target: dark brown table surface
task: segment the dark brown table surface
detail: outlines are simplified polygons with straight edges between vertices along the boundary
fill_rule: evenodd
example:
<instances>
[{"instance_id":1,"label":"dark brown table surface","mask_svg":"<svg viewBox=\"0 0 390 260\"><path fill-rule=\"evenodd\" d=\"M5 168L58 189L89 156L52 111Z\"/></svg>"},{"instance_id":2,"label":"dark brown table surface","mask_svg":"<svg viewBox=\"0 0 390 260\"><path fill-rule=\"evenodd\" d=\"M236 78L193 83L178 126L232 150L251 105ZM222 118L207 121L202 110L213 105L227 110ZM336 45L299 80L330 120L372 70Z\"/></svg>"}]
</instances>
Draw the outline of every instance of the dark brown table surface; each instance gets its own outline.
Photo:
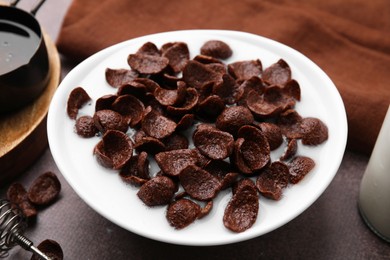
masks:
<instances>
[{"instance_id":1,"label":"dark brown table surface","mask_svg":"<svg viewBox=\"0 0 390 260\"><path fill-rule=\"evenodd\" d=\"M61 244L66 259L179 259L183 258L188 259L390 259L390 245L379 238L370 231L361 218L357 206L357 201L360 182L369 158L366 156L346 151L339 170L331 184L319 199L308 209L292 221L276 230L260 237L239 243L221 246L195 247L174 245L148 239L123 229L112 223L101 216L84 203L68 184L59 171L53 159L49 147L40 158L25 173L15 180L27 186L40 174L49 171L56 173L62 184L62 190L59 200L54 204L40 211L37 222L29 227L25 235L31 239L35 245L48 238L55 240ZM64 16L72 0L52 0L46 2L38 12L37 17L41 24L52 39L56 39ZM30 259L31 253L25 251L18 246L10 251L9 259ZM63 78L77 64L73 64L61 57ZM23 9L28 10L38 1L30 0L22 0L18 6ZM3 185L0 188L0 195L4 199L7 186Z\"/></svg>"}]
</instances>

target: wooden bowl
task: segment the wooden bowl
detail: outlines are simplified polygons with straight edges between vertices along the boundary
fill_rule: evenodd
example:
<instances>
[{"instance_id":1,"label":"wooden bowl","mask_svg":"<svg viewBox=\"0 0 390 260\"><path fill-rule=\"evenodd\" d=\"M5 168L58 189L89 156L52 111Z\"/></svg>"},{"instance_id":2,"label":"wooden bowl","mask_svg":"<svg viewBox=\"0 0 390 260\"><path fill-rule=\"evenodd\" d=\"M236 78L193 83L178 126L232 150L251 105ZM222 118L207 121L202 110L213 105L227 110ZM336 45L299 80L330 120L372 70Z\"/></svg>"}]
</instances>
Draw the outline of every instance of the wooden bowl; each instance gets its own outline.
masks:
<instances>
[{"instance_id":1,"label":"wooden bowl","mask_svg":"<svg viewBox=\"0 0 390 260\"><path fill-rule=\"evenodd\" d=\"M47 147L48 143L47 139L46 118L51 100L59 84L61 71L60 59L55 44L45 32L44 37L47 48L49 59L50 72L49 73L50 77L47 86L40 96L32 103L18 110L8 114L0 115L0 187L15 178L22 173L37 160L42 153Z\"/></svg>"}]
</instances>

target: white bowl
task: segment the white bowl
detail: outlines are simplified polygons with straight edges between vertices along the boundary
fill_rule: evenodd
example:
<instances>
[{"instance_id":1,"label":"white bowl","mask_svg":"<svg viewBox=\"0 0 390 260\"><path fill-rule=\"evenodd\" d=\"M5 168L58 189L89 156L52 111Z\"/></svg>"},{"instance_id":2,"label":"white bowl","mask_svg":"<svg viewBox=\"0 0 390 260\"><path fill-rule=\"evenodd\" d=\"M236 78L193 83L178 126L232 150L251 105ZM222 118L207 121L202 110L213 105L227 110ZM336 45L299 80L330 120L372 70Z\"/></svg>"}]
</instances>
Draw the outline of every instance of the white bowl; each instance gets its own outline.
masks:
<instances>
[{"instance_id":1,"label":"white bowl","mask_svg":"<svg viewBox=\"0 0 390 260\"><path fill-rule=\"evenodd\" d=\"M127 230L152 239L181 245L217 245L237 242L260 236L285 224L296 217L311 205L326 189L336 174L344 154L347 137L347 123L345 109L341 98L335 86L326 74L315 64L299 52L278 42L259 36L242 32L218 30L188 30L162 33L145 36L120 43L103 50L88 58L71 71L63 80L53 98L48 115L48 139L53 157L61 172L77 194L91 207L106 218ZM92 151L99 138L84 139L77 136L74 131L74 122L66 115L66 105L69 94L76 86L82 86L94 100L106 94L115 93L116 89L109 86L105 80L105 68L128 68L127 59L128 54L136 52L138 48L146 42L151 41L159 47L166 42L182 41L188 44L192 58L198 53L203 43L213 39L221 40L229 44L233 51L233 55L226 63L242 60L260 59L264 68L282 58L291 66L292 77L300 83L302 98L295 108L303 116L319 117L328 127L330 137L326 142L316 147L299 146L299 154L309 156L315 160L317 166L300 183L285 189L283 197L280 201L273 201L260 196L259 218L249 230L242 233L233 233L225 228L222 221L224 210L231 196L231 191L221 192L214 201L214 207L209 215L182 230L176 230L169 225L165 217L166 207L148 208L136 195L138 189L125 184L115 172L101 167L93 156ZM93 116L94 107L93 103L80 111ZM272 158L277 158L283 152L283 147L272 153ZM151 165L151 173L157 172L156 165Z\"/></svg>"}]
</instances>

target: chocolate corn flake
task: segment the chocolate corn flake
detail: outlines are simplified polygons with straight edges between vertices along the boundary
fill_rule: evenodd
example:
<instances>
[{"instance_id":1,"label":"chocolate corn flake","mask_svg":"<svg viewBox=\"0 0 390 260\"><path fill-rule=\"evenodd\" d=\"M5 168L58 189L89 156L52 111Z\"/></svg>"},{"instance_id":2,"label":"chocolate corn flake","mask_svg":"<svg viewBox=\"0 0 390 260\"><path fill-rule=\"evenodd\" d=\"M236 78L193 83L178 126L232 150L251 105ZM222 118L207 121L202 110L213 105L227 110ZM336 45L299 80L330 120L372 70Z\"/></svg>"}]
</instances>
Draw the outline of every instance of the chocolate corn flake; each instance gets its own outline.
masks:
<instances>
[{"instance_id":1,"label":"chocolate corn flake","mask_svg":"<svg viewBox=\"0 0 390 260\"><path fill-rule=\"evenodd\" d=\"M222 80L221 75L207 67L206 65L196 61L192 60L191 60L187 62L187 64L183 70L183 80L185 81L187 85L196 89L199 89L203 86L210 83L214 83L221 82Z\"/></svg>"},{"instance_id":2,"label":"chocolate corn flake","mask_svg":"<svg viewBox=\"0 0 390 260\"><path fill-rule=\"evenodd\" d=\"M217 116L219 116L221 112L225 109L225 104L223 100L220 96L216 95L211 95L199 102L197 108L198 108L197 113L197 114L205 120L207 120L211 121L215 120Z\"/></svg>"},{"instance_id":3,"label":"chocolate corn flake","mask_svg":"<svg viewBox=\"0 0 390 260\"><path fill-rule=\"evenodd\" d=\"M93 120L96 127L101 133L105 133L109 130L117 130L122 132L126 132L128 128L128 119L124 118L121 114L112 110L100 110L96 112L95 112L93 116Z\"/></svg>"},{"instance_id":4,"label":"chocolate corn flake","mask_svg":"<svg viewBox=\"0 0 390 260\"><path fill-rule=\"evenodd\" d=\"M189 142L187 138L187 137L182 134L178 133L173 133L173 134L164 139L163 142L165 146L165 150L167 151L174 150L183 149L187 149L189 146Z\"/></svg>"},{"instance_id":5,"label":"chocolate corn flake","mask_svg":"<svg viewBox=\"0 0 390 260\"><path fill-rule=\"evenodd\" d=\"M69 95L67 103L67 112L68 116L72 119L76 119L78 114L79 109L81 108L91 100L91 98L85 90L81 87L75 87L77 88L73 89Z\"/></svg>"},{"instance_id":6,"label":"chocolate corn flake","mask_svg":"<svg viewBox=\"0 0 390 260\"><path fill-rule=\"evenodd\" d=\"M153 206L164 205L169 204L173 197L176 190L175 184L169 177L163 176L156 176L149 180L144 184L141 187L137 193L137 196L148 206Z\"/></svg>"},{"instance_id":7,"label":"chocolate corn flake","mask_svg":"<svg viewBox=\"0 0 390 260\"><path fill-rule=\"evenodd\" d=\"M144 103L145 109L144 114L145 114L151 110L153 110L157 112L162 115L165 115L166 113L166 108L159 103L156 99L152 93L147 93L144 98L144 99L140 100Z\"/></svg>"},{"instance_id":8,"label":"chocolate corn flake","mask_svg":"<svg viewBox=\"0 0 390 260\"><path fill-rule=\"evenodd\" d=\"M222 77L222 81L215 84L214 84L212 92L216 95L220 96L224 101L226 104L231 105L237 102L237 101L241 95L239 85L234 79L234 78L227 74L223 74Z\"/></svg>"},{"instance_id":9,"label":"chocolate corn flake","mask_svg":"<svg viewBox=\"0 0 390 260\"><path fill-rule=\"evenodd\" d=\"M256 181L256 186L261 194L266 197L270 199L277 200L282 199L283 189L286 188L289 182L289 169L285 163L279 161L275 161L261 172Z\"/></svg>"},{"instance_id":10,"label":"chocolate corn flake","mask_svg":"<svg viewBox=\"0 0 390 260\"><path fill-rule=\"evenodd\" d=\"M269 86L271 87L266 88L264 92L264 101L270 104L281 107L281 110L284 111L287 109L294 107L296 101L285 93L284 89L278 86Z\"/></svg>"},{"instance_id":11,"label":"chocolate corn flake","mask_svg":"<svg viewBox=\"0 0 390 260\"><path fill-rule=\"evenodd\" d=\"M298 183L299 182L315 167L315 163L314 160L308 157L304 156L296 156L288 163L289 173L289 181L294 184Z\"/></svg>"},{"instance_id":12,"label":"chocolate corn flake","mask_svg":"<svg viewBox=\"0 0 390 260\"><path fill-rule=\"evenodd\" d=\"M28 220L33 219L36 217L38 213L36 208L28 198L28 194L25 188L22 184L18 183L13 183L8 187L7 194L7 199L12 203L17 205L22 211L24 215Z\"/></svg>"},{"instance_id":13,"label":"chocolate corn flake","mask_svg":"<svg viewBox=\"0 0 390 260\"><path fill-rule=\"evenodd\" d=\"M277 103L269 102L265 101L263 95L259 95L256 91L252 90L248 92L248 96L246 102L247 106L257 119L263 120L272 118L278 115L282 112L283 108L283 107L278 105Z\"/></svg>"},{"instance_id":14,"label":"chocolate corn flake","mask_svg":"<svg viewBox=\"0 0 390 260\"><path fill-rule=\"evenodd\" d=\"M222 160L210 160L203 168L211 174L218 178L220 180L222 180L228 173L233 171L233 167L232 166L229 162Z\"/></svg>"},{"instance_id":15,"label":"chocolate corn flake","mask_svg":"<svg viewBox=\"0 0 390 260\"><path fill-rule=\"evenodd\" d=\"M328 139L328 129L327 127L320 119L316 118L309 117L303 119L301 124L302 140L302 144L307 145L314 145L312 146L318 145L322 143Z\"/></svg>"},{"instance_id":16,"label":"chocolate corn flake","mask_svg":"<svg viewBox=\"0 0 390 260\"><path fill-rule=\"evenodd\" d=\"M277 116L284 111L295 106L295 100L291 97L285 94L284 89L275 85L265 88L263 95L259 95L258 93L253 90L249 92L246 103L247 103L249 109L259 118L271 118Z\"/></svg>"},{"instance_id":17,"label":"chocolate corn flake","mask_svg":"<svg viewBox=\"0 0 390 260\"><path fill-rule=\"evenodd\" d=\"M183 116L188 113L191 113L195 108L197 104L199 99L199 95L197 91L193 88L187 88L186 90L184 103L179 106L168 106L166 110L168 114L172 115L173 116Z\"/></svg>"},{"instance_id":18,"label":"chocolate corn flake","mask_svg":"<svg viewBox=\"0 0 390 260\"><path fill-rule=\"evenodd\" d=\"M302 144L314 146L318 145L322 143L328 139L328 129L325 123L318 118L310 117L302 118L296 110L290 109L283 112L278 119L277 123L281 129L283 134L288 138L293 139L302 139Z\"/></svg>"},{"instance_id":19,"label":"chocolate corn flake","mask_svg":"<svg viewBox=\"0 0 390 260\"><path fill-rule=\"evenodd\" d=\"M116 130L108 130L103 136L101 141L96 145L93 152L97 159L97 160L102 166L116 170L120 169L129 161L132 156L133 152L133 145L131 139L124 133L120 131Z\"/></svg>"},{"instance_id":20,"label":"chocolate corn flake","mask_svg":"<svg viewBox=\"0 0 390 260\"><path fill-rule=\"evenodd\" d=\"M143 113L145 109L144 105L140 100L135 97L131 95L123 95L118 97L112 105L112 109L117 112L121 114L125 119L126 121L130 122L130 126L133 127L137 126L139 124L143 117Z\"/></svg>"},{"instance_id":21,"label":"chocolate corn flake","mask_svg":"<svg viewBox=\"0 0 390 260\"><path fill-rule=\"evenodd\" d=\"M243 179L243 180L239 182L232 197L229 202L225 210L223 218L223 223L225 227L234 232L238 233L243 232L253 226L256 221L258 215L259 207L259 198L258 193L255 186L251 180L247 179Z\"/></svg>"},{"instance_id":22,"label":"chocolate corn flake","mask_svg":"<svg viewBox=\"0 0 390 260\"><path fill-rule=\"evenodd\" d=\"M189 165L182 170L179 175L180 182L187 194L193 198L202 201L207 201L213 199L217 195L221 188L221 184L218 179L205 170L195 165Z\"/></svg>"},{"instance_id":23,"label":"chocolate corn flake","mask_svg":"<svg viewBox=\"0 0 390 260\"><path fill-rule=\"evenodd\" d=\"M143 130L139 130L135 132L133 136L134 143L136 144L142 140L142 138L147 137L147 135Z\"/></svg>"},{"instance_id":24,"label":"chocolate corn flake","mask_svg":"<svg viewBox=\"0 0 390 260\"><path fill-rule=\"evenodd\" d=\"M201 207L201 212L197 215L198 219L200 219L208 215L211 211L213 207L213 202L211 199L209 202L208 200L206 204L202 209Z\"/></svg>"},{"instance_id":25,"label":"chocolate corn flake","mask_svg":"<svg viewBox=\"0 0 390 260\"><path fill-rule=\"evenodd\" d=\"M290 97L294 98L295 100L300 101L301 99L301 92L299 83L296 80L292 79L288 81L285 84L283 89L285 94Z\"/></svg>"},{"instance_id":26,"label":"chocolate corn flake","mask_svg":"<svg viewBox=\"0 0 390 260\"><path fill-rule=\"evenodd\" d=\"M138 73L136 71L128 69L115 69L107 68L105 72L105 76L107 83L111 86L115 88L118 88L123 85L127 84L131 82L136 78L138 77Z\"/></svg>"},{"instance_id":27,"label":"chocolate corn flake","mask_svg":"<svg viewBox=\"0 0 390 260\"><path fill-rule=\"evenodd\" d=\"M226 132L219 130L212 126L202 124L198 126L193 135L193 139L195 147L197 147L202 154L211 159L217 160L224 159L230 156L233 150L234 140L233 136Z\"/></svg>"},{"instance_id":28,"label":"chocolate corn flake","mask_svg":"<svg viewBox=\"0 0 390 260\"><path fill-rule=\"evenodd\" d=\"M218 40L211 40L204 43L201 48L200 50L200 54L210 56L219 59L227 59L231 57L233 53L229 45L222 41Z\"/></svg>"},{"instance_id":29,"label":"chocolate corn flake","mask_svg":"<svg viewBox=\"0 0 390 260\"><path fill-rule=\"evenodd\" d=\"M48 205L55 201L58 197L61 190L61 184L58 178L54 173L50 172L46 172L34 180L28 191L28 197L29 201L30 201L36 205Z\"/></svg>"},{"instance_id":30,"label":"chocolate corn flake","mask_svg":"<svg viewBox=\"0 0 390 260\"><path fill-rule=\"evenodd\" d=\"M64 254L62 249L59 243L54 240L50 239L45 239L47 240L42 241L37 247L39 250L52 260L63 260L64 258ZM40 257L35 254L31 257L31 260L37 260L41 259Z\"/></svg>"},{"instance_id":31,"label":"chocolate corn flake","mask_svg":"<svg viewBox=\"0 0 390 260\"><path fill-rule=\"evenodd\" d=\"M157 46L153 43L151 42L147 42L141 46L137 51L136 53L139 54L143 54L153 56L161 56L161 53Z\"/></svg>"},{"instance_id":32,"label":"chocolate corn flake","mask_svg":"<svg viewBox=\"0 0 390 260\"><path fill-rule=\"evenodd\" d=\"M155 159L158 165L162 171L166 174L170 176L178 176L183 169L190 165L195 165L199 164L201 158L200 157L197 150L189 149L179 149L175 150L169 151L159 153L155 155Z\"/></svg>"},{"instance_id":33,"label":"chocolate corn flake","mask_svg":"<svg viewBox=\"0 0 390 260\"><path fill-rule=\"evenodd\" d=\"M207 64L223 64L220 60L211 56L205 55L197 55L192 59L203 64L209 65ZM219 71L220 66L216 69ZM210 68L209 66L206 67ZM226 73L226 68L225 71ZM224 65L223 67L225 67Z\"/></svg>"},{"instance_id":34,"label":"chocolate corn flake","mask_svg":"<svg viewBox=\"0 0 390 260\"><path fill-rule=\"evenodd\" d=\"M281 59L264 70L262 75L262 79L270 85L283 85L288 82L291 78L291 70L287 62L282 59Z\"/></svg>"},{"instance_id":35,"label":"chocolate corn flake","mask_svg":"<svg viewBox=\"0 0 390 260\"><path fill-rule=\"evenodd\" d=\"M141 83L137 81L133 80L133 81L119 87L117 91L117 95L119 96L128 95L132 95L136 97L141 99L147 94L148 90L145 84Z\"/></svg>"},{"instance_id":36,"label":"chocolate corn flake","mask_svg":"<svg viewBox=\"0 0 390 260\"><path fill-rule=\"evenodd\" d=\"M114 101L118 98L118 95L112 94L107 94L97 99L95 103L95 111L103 110L108 109L108 110L112 110L112 105Z\"/></svg>"},{"instance_id":37,"label":"chocolate corn flake","mask_svg":"<svg viewBox=\"0 0 390 260\"><path fill-rule=\"evenodd\" d=\"M94 137L98 132L98 130L95 125L94 122L93 118L90 116L87 115L77 118L75 125L75 130L78 135L82 137L87 138Z\"/></svg>"},{"instance_id":38,"label":"chocolate corn flake","mask_svg":"<svg viewBox=\"0 0 390 260\"><path fill-rule=\"evenodd\" d=\"M199 94L199 102L201 102L212 95L214 94L212 93L214 84L213 82L209 82L201 87L202 88L197 89L197 90Z\"/></svg>"},{"instance_id":39,"label":"chocolate corn flake","mask_svg":"<svg viewBox=\"0 0 390 260\"><path fill-rule=\"evenodd\" d=\"M157 82L149 78L144 78L138 77L140 78L135 78L133 82L134 86L137 86L138 84L139 88L142 84L144 86L146 91L151 93L155 92L153 91L160 86Z\"/></svg>"},{"instance_id":40,"label":"chocolate corn flake","mask_svg":"<svg viewBox=\"0 0 390 260\"><path fill-rule=\"evenodd\" d=\"M220 62L212 62L214 63L210 63L206 64L206 67L221 75L223 75L227 73L227 67L224 63Z\"/></svg>"},{"instance_id":41,"label":"chocolate corn flake","mask_svg":"<svg viewBox=\"0 0 390 260\"><path fill-rule=\"evenodd\" d=\"M238 131L242 126L251 124L254 122L254 118L250 110L247 108L243 106L229 106L231 107L226 107L218 117L215 124L217 128L221 130L229 133L235 136L236 136Z\"/></svg>"},{"instance_id":42,"label":"chocolate corn flake","mask_svg":"<svg viewBox=\"0 0 390 260\"><path fill-rule=\"evenodd\" d=\"M288 142L287 147L285 149L284 153L281 155L280 160L285 161L291 159L297 152L298 148L298 144L296 139L289 139Z\"/></svg>"},{"instance_id":43,"label":"chocolate corn flake","mask_svg":"<svg viewBox=\"0 0 390 260\"><path fill-rule=\"evenodd\" d=\"M240 147L239 153L240 152L247 166L251 169L252 173L261 169L269 163L270 159L270 148L267 140L265 136L262 131L255 127L249 125L245 125L240 128L237 135L239 139L243 137L244 141Z\"/></svg>"},{"instance_id":44,"label":"chocolate corn flake","mask_svg":"<svg viewBox=\"0 0 390 260\"><path fill-rule=\"evenodd\" d=\"M187 44L183 42L174 42L172 45L162 51L162 57L164 57L168 58L170 67L173 69L174 73L176 73L181 72L188 61L190 57L189 50Z\"/></svg>"},{"instance_id":45,"label":"chocolate corn flake","mask_svg":"<svg viewBox=\"0 0 390 260\"><path fill-rule=\"evenodd\" d=\"M144 117L141 124L142 130L148 135L155 138L160 139L167 137L172 134L175 130L176 126L176 123L170 119L160 114L156 111L152 109L148 112L147 113Z\"/></svg>"},{"instance_id":46,"label":"chocolate corn flake","mask_svg":"<svg viewBox=\"0 0 390 260\"><path fill-rule=\"evenodd\" d=\"M296 139L300 139L302 136L302 131L301 126L302 118L300 114L295 110L294 109L290 109L285 111L278 117L276 124L281 128L282 134L286 136L287 138Z\"/></svg>"},{"instance_id":47,"label":"chocolate corn flake","mask_svg":"<svg viewBox=\"0 0 390 260\"><path fill-rule=\"evenodd\" d=\"M190 113L192 114L186 114L184 115L178 120L176 128L176 131L184 131L190 128L194 123L195 118L194 114Z\"/></svg>"},{"instance_id":48,"label":"chocolate corn flake","mask_svg":"<svg viewBox=\"0 0 390 260\"><path fill-rule=\"evenodd\" d=\"M245 141L245 139L243 138L237 138L234 143L234 146L232 155L230 158L231 163L235 165L241 174L249 175L253 174L253 172L247 164L245 160L241 151L242 146Z\"/></svg>"},{"instance_id":49,"label":"chocolate corn flake","mask_svg":"<svg viewBox=\"0 0 390 260\"><path fill-rule=\"evenodd\" d=\"M186 227L192 223L197 219L201 212L201 207L195 202L188 199L183 198L175 201L171 203L168 207L166 214L167 219L169 224L176 229L182 229Z\"/></svg>"},{"instance_id":50,"label":"chocolate corn flake","mask_svg":"<svg viewBox=\"0 0 390 260\"><path fill-rule=\"evenodd\" d=\"M127 84L123 85L118 88L117 93L118 96L127 95L131 95L141 100L143 100L150 91L148 88L151 87L149 88L155 87L154 85L148 86L143 82L139 82L138 78L136 79L135 79L131 82Z\"/></svg>"},{"instance_id":51,"label":"chocolate corn flake","mask_svg":"<svg viewBox=\"0 0 390 260\"><path fill-rule=\"evenodd\" d=\"M165 72L165 73L158 75L160 77L158 79L154 79L162 84L165 88L169 89L173 89L177 88L178 84L180 84L185 83L178 74L172 75L169 73ZM183 82L181 83L178 82Z\"/></svg>"},{"instance_id":52,"label":"chocolate corn flake","mask_svg":"<svg viewBox=\"0 0 390 260\"><path fill-rule=\"evenodd\" d=\"M234 182L238 179L239 175L235 170L231 164L229 162L221 160L210 160L204 167L204 169L217 178L221 183L221 190L231 187Z\"/></svg>"},{"instance_id":53,"label":"chocolate corn flake","mask_svg":"<svg viewBox=\"0 0 390 260\"><path fill-rule=\"evenodd\" d=\"M145 135L145 136L138 138L135 142L134 147L138 152L144 151L148 153L153 155L155 154L166 150L166 147L164 143L160 140L156 138L148 136Z\"/></svg>"},{"instance_id":54,"label":"chocolate corn flake","mask_svg":"<svg viewBox=\"0 0 390 260\"><path fill-rule=\"evenodd\" d=\"M235 79L242 80L246 80L251 78L252 77L257 77L261 75L262 71L262 65L261 61L257 59L258 60L253 60L241 61L235 62L228 65L228 71Z\"/></svg>"},{"instance_id":55,"label":"chocolate corn flake","mask_svg":"<svg viewBox=\"0 0 390 260\"><path fill-rule=\"evenodd\" d=\"M135 175L130 175L132 174L126 175L120 174L121 179L126 183L130 184L134 186L139 186L139 187L146 183L149 180L139 177ZM133 159L132 157L131 161Z\"/></svg>"},{"instance_id":56,"label":"chocolate corn flake","mask_svg":"<svg viewBox=\"0 0 390 260\"><path fill-rule=\"evenodd\" d=\"M122 180L128 183L133 185L140 186L146 182L150 179L149 170L149 161L147 157L149 155L145 152L141 152L140 154L132 156L130 159L120 171L119 174Z\"/></svg>"},{"instance_id":57,"label":"chocolate corn flake","mask_svg":"<svg viewBox=\"0 0 390 260\"><path fill-rule=\"evenodd\" d=\"M283 138L281 130L279 126L273 123L269 122L255 122L254 125L260 129L262 131L266 138L269 144L270 148L271 151L276 149L281 146L283 142Z\"/></svg>"},{"instance_id":58,"label":"chocolate corn flake","mask_svg":"<svg viewBox=\"0 0 390 260\"><path fill-rule=\"evenodd\" d=\"M240 89L240 94L242 94L238 96L238 104L246 105L246 100L249 95L250 91L254 91L257 95L261 96L264 92L265 88L265 86L261 78L257 76L253 76L243 81L242 82L239 87Z\"/></svg>"},{"instance_id":59,"label":"chocolate corn flake","mask_svg":"<svg viewBox=\"0 0 390 260\"><path fill-rule=\"evenodd\" d=\"M142 54L130 54L128 58L128 63L132 69L142 74L156 74L161 72L168 66L169 62L167 58L154 55Z\"/></svg>"},{"instance_id":60,"label":"chocolate corn flake","mask_svg":"<svg viewBox=\"0 0 390 260\"><path fill-rule=\"evenodd\" d=\"M154 95L156 99L161 105L166 106L173 106L181 103L185 100L186 96L186 86L181 84L180 83L177 89L167 89L160 87L156 88L154 91Z\"/></svg>"}]
</instances>

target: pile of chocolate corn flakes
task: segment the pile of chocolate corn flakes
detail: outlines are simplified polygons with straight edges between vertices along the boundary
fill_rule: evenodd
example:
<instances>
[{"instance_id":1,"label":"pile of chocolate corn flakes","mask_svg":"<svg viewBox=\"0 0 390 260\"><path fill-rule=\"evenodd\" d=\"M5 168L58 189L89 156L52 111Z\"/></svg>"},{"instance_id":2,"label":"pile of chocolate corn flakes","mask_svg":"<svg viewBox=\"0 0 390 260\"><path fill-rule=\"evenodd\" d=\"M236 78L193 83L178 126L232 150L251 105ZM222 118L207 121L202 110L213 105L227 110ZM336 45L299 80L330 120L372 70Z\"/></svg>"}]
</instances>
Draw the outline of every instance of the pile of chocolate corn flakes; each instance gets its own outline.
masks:
<instances>
[{"instance_id":1,"label":"pile of chocolate corn flakes","mask_svg":"<svg viewBox=\"0 0 390 260\"><path fill-rule=\"evenodd\" d=\"M40 210L51 205L57 201L61 190L61 184L57 176L52 171L47 171L37 177L27 189L20 182L15 182L10 185L7 190L7 199L21 210L26 220L29 224L35 221ZM51 239L45 239L36 247L42 252L51 259L56 260L62 260L64 256L62 249L59 243ZM30 260L35 260L40 259L37 255L33 255Z\"/></svg>"},{"instance_id":2,"label":"pile of chocolate corn flakes","mask_svg":"<svg viewBox=\"0 0 390 260\"><path fill-rule=\"evenodd\" d=\"M299 155L298 145L317 146L328 139L328 128L319 118L303 117L293 108L302 97L298 81L294 80L288 63L281 59L265 69L259 59L239 61L228 64L224 62L233 52L229 45L222 41L210 40L201 47L200 53L191 60L188 45L183 42L169 42L158 48L153 42L148 42L127 57L129 69L107 68L105 76L107 83L117 89L116 93L103 96L95 100L95 114L79 116L78 110L91 101L89 94L80 86L73 89L68 98L67 111L70 118L75 120L76 134L85 138L100 136L100 140L94 148L93 153L98 163L105 167L117 170L123 181L140 188L137 195L147 206L167 205L166 218L170 225L177 229L182 229L212 211L213 200L223 189L231 189L232 196L224 212L223 223L232 232L242 232L250 228L257 220L260 197L279 201L286 187L298 182L316 166L312 158ZM285 145L284 152L278 160L271 161L271 151ZM161 169L157 172L150 172L150 160L154 160ZM129 128L135 131L134 135L129 134Z\"/></svg>"}]
</instances>

